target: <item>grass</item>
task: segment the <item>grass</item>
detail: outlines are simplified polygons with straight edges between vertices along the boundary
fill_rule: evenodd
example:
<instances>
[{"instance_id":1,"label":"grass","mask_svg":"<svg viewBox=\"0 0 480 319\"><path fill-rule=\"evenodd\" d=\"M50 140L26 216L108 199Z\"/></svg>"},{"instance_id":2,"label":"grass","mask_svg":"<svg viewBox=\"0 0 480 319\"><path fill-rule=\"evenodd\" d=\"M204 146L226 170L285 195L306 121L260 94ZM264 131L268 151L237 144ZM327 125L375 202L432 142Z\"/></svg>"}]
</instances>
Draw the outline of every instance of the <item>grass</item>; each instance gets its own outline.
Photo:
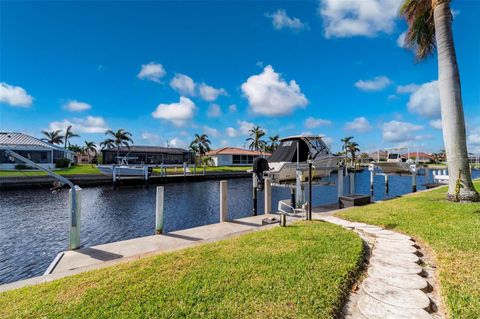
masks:
<instances>
[{"instance_id":1,"label":"grass","mask_svg":"<svg viewBox=\"0 0 480 319\"><path fill-rule=\"evenodd\" d=\"M96 167L89 164L79 164L81 165L76 165L69 168L54 170L54 172L61 175L90 174L96 174L101 175L100 171ZM33 176L39 176L48 175L42 171L34 171L28 170L24 171L14 170L15 171L0 170L0 177L10 177ZM217 167L207 167L206 170L208 172L240 172L245 171L252 168L249 166L221 166ZM178 168L176 172L173 168L167 169L167 174L176 174L174 173L182 174L182 169ZM199 167L197 169L197 174L201 174L203 172L203 168ZM155 168L154 173L160 174L160 169Z\"/></svg>"},{"instance_id":2,"label":"grass","mask_svg":"<svg viewBox=\"0 0 480 319\"><path fill-rule=\"evenodd\" d=\"M239 237L160 255L60 279L55 281L0 294L0 318L211 318L334 318L356 277L363 250L361 241L358 236L337 226L318 221L310 222L300 222L285 228L277 228L246 234Z\"/></svg>"},{"instance_id":3,"label":"grass","mask_svg":"<svg viewBox=\"0 0 480 319\"><path fill-rule=\"evenodd\" d=\"M441 291L443 299L451 318L480 318L480 203L453 203L445 201L447 188L443 187L432 191L421 193L372 205L361 207L338 213L338 216L351 220L378 225L405 233L426 244L433 252L436 260L441 286ZM476 189L480 189L480 181L475 182Z\"/></svg>"},{"instance_id":4,"label":"grass","mask_svg":"<svg viewBox=\"0 0 480 319\"><path fill-rule=\"evenodd\" d=\"M53 171L56 173L62 175L88 174L100 174L100 171L96 167L89 164L81 165L76 165L69 168L59 169ZM24 171L14 170L15 171L0 170L0 177L6 177L29 176L39 176L48 175L42 171L34 171L28 170Z\"/></svg>"}]
</instances>

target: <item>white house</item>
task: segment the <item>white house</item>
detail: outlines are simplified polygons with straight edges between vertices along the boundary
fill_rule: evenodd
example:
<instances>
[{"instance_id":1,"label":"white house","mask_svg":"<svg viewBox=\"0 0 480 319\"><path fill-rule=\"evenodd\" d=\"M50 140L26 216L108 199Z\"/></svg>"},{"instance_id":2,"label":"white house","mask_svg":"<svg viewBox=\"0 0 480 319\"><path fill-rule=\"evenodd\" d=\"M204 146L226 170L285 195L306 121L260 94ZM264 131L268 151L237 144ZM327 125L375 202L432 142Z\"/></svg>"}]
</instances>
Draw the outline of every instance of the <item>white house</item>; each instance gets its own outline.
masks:
<instances>
[{"instance_id":1,"label":"white house","mask_svg":"<svg viewBox=\"0 0 480 319\"><path fill-rule=\"evenodd\" d=\"M6 155L4 150L9 149L30 160L46 168L51 169L55 168L55 164L58 159L68 158L72 163L74 160L74 152L55 145L44 142L36 138L22 133L8 132L0 132L0 170L14 170L16 165L23 164L24 163L12 157Z\"/></svg>"},{"instance_id":2,"label":"white house","mask_svg":"<svg viewBox=\"0 0 480 319\"><path fill-rule=\"evenodd\" d=\"M268 156L271 154L257 151L249 150L233 147L225 147L207 152L205 155L211 157L214 163L214 166L243 166L252 165L254 158L264 156Z\"/></svg>"}]
</instances>

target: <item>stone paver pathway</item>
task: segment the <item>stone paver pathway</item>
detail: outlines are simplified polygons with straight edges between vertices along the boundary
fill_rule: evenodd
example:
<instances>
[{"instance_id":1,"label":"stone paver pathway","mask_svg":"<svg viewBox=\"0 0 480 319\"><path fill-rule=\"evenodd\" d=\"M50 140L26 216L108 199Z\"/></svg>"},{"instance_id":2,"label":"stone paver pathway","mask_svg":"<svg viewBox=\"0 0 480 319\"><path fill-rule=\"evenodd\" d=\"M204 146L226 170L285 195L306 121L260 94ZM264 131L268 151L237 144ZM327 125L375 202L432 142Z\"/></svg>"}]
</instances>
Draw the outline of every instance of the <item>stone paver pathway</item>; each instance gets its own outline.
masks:
<instances>
[{"instance_id":1,"label":"stone paver pathway","mask_svg":"<svg viewBox=\"0 0 480 319\"><path fill-rule=\"evenodd\" d=\"M421 319L444 318L438 310L438 291L434 291L435 279L433 272L434 268L430 267L424 262L421 250L409 236L367 224L347 221L333 216L329 215L319 217L319 219L342 226L358 233L369 246L369 259L367 269L357 290L351 293L343 311L345 318L366 319Z\"/></svg>"}]
</instances>

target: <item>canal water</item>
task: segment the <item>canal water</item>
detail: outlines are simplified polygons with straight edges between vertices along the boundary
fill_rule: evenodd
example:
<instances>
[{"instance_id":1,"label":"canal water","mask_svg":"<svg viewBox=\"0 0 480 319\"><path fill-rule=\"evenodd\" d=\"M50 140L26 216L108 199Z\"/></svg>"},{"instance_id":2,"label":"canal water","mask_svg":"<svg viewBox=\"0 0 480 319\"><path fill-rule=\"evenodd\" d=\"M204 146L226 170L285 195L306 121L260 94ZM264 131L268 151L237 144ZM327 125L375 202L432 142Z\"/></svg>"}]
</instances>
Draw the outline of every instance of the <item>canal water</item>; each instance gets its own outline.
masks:
<instances>
[{"instance_id":1,"label":"canal water","mask_svg":"<svg viewBox=\"0 0 480 319\"><path fill-rule=\"evenodd\" d=\"M40 275L44 272L57 253L66 249L68 238L68 215L67 208L68 190L64 189L54 195L47 189L0 191L0 284ZM81 243L85 247L154 234L155 218L155 186L147 187L128 187L113 190L111 186L84 188L82 194ZM165 184L164 221L165 232L169 232L219 222L219 181ZM229 205L229 219L252 216L252 181L248 178L243 179L232 179L228 181ZM375 201L411 192L411 176L389 176L390 191L389 195L385 194L383 176L375 176ZM337 186L315 186L313 190L313 205L319 205L337 202ZM355 175L355 192L359 194L369 194L369 172L365 170ZM272 208L276 208L279 200L291 198L289 189L274 187L272 191ZM418 190L424 189L423 184L427 181L424 176L418 176L417 180ZM259 213L263 213L263 193L259 193ZM344 188L346 194L349 189L348 178L345 178ZM333 174L330 181L335 184L337 175ZM474 177L480 177L480 171L474 171Z\"/></svg>"}]
</instances>

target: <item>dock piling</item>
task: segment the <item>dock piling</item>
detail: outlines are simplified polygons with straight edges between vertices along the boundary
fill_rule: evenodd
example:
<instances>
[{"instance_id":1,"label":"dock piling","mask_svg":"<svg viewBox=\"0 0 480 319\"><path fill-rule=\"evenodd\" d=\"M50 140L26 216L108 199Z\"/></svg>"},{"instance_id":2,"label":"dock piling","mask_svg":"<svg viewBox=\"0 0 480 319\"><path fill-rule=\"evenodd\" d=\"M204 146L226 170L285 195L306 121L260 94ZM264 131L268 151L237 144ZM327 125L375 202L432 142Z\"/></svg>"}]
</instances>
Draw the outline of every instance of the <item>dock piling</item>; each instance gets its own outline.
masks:
<instances>
[{"instance_id":1,"label":"dock piling","mask_svg":"<svg viewBox=\"0 0 480 319\"><path fill-rule=\"evenodd\" d=\"M344 171L342 167L339 167L338 172L337 189L338 197L342 196L343 194L343 183Z\"/></svg>"},{"instance_id":2,"label":"dock piling","mask_svg":"<svg viewBox=\"0 0 480 319\"><path fill-rule=\"evenodd\" d=\"M80 236L81 214L81 193L82 189L79 186L75 185L74 190L70 189L69 192L69 200L68 205L70 214L70 218L69 245L70 250L78 249L80 246Z\"/></svg>"},{"instance_id":3,"label":"dock piling","mask_svg":"<svg viewBox=\"0 0 480 319\"><path fill-rule=\"evenodd\" d=\"M162 186L157 186L156 191L156 219L155 230L156 234L162 234L163 232L163 228L164 198L164 187Z\"/></svg>"},{"instance_id":4,"label":"dock piling","mask_svg":"<svg viewBox=\"0 0 480 319\"><path fill-rule=\"evenodd\" d=\"M389 178L387 174L384 175L385 179L385 191L388 195L389 191Z\"/></svg>"},{"instance_id":5,"label":"dock piling","mask_svg":"<svg viewBox=\"0 0 480 319\"><path fill-rule=\"evenodd\" d=\"M257 199L258 183L257 178L254 173L252 179L253 192L252 196L253 204L253 216L257 216Z\"/></svg>"},{"instance_id":6,"label":"dock piling","mask_svg":"<svg viewBox=\"0 0 480 319\"><path fill-rule=\"evenodd\" d=\"M228 193L227 182L226 180L222 180L221 182L220 180L220 222L224 222L227 221L228 215Z\"/></svg>"},{"instance_id":7,"label":"dock piling","mask_svg":"<svg viewBox=\"0 0 480 319\"><path fill-rule=\"evenodd\" d=\"M350 195L353 195L355 192L355 173L350 173L349 176Z\"/></svg>"},{"instance_id":8,"label":"dock piling","mask_svg":"<svg viewBox=\"0 0 480 319\"><path fill-rule=\"evenodd\" d=\"M369 168L368 168L370 172L370 192L371 200L373 203L374 199L374 179L375 171L374 173L375 168L373 164L369 164Z\"/></svg>"},{"instance_id":9,"label":"dock piling","mask_svg":"<svg viewBox=\"0 0 480 319\"><path fill-rule=\"evenodd\" d=\"M264 181L264 213L266 214L270 214L272 209L271 208L271 183L269 178L265 178Z\"/></svg>"}]
</instances>

